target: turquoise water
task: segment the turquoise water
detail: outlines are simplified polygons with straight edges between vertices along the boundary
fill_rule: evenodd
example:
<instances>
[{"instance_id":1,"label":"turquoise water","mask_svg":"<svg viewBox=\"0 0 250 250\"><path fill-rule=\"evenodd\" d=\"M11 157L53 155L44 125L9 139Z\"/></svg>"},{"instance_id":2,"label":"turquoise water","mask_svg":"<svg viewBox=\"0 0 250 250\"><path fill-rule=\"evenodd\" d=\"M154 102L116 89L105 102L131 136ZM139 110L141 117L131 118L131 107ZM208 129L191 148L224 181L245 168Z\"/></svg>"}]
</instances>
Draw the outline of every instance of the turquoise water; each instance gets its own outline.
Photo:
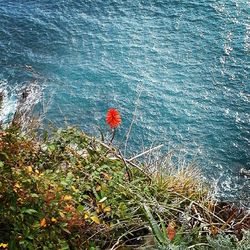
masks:
<instances>
[{"instance_id":1,"label":"turquoise water","mask_svg":"<svg viewBox=\"0 0 250 250\"><path fill-rule=\"evenodd\" d=\"M0 76L1 86L9 95L1 115L5 120L13 111L16 104L16 94L20 88L32 82L37 83L43 91L47 110L45 124L51 120L57 125L63 125L66 119L68 124L78 125L89 133L99 133L95 126L100 126L105 130L109 129L105 126L105 112L110 107L117 107L120 111L124 122L117 133L116 142L122 139L128 130L135 109L136 117L128 143L128 152L140 152L141 148L162 143L168 146L181 148L182 153L196 160L205 176L217 187L219 196L245 203L249 200L249 180L239 175L239 170L243 167L250 170L250 54L250 3L246 0L197 1L187 0L174 1L160 0L132 0L128 1L114 0L85 1L7 0L0 0Z\"/></svg>"}]
</instances>

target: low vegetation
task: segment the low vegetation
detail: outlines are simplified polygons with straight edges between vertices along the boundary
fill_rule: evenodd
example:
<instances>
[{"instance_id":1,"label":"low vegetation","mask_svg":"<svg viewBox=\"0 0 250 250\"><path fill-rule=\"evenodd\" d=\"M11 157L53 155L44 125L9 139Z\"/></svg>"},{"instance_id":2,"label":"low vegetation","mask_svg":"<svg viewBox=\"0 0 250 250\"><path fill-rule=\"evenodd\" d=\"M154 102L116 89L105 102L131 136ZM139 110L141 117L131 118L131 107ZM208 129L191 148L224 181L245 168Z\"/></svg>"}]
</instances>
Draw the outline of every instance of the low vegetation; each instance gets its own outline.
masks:
<instances>
[{"instance_id":1,"label":"low vegetation","mask_svg":"<svg viewBox=\"0 0 250 250\"><path fill-rule=\"evenodd\" d=\"M187 166L178 169L169 158L156 172L146 170L141 163L125 159L113 146L88 136L76 128L58 129L49 135L45 132L41 137L34 134L26 135L13 125L6 129L2 129L0 135L0 248L19 249L159 249L249 249L250 241L249 233L250 217L246 210L236 207L231 204L213 201L210 197L210 189L203 184L198 173L194 167Z\"/></svg>"}]
</instances>

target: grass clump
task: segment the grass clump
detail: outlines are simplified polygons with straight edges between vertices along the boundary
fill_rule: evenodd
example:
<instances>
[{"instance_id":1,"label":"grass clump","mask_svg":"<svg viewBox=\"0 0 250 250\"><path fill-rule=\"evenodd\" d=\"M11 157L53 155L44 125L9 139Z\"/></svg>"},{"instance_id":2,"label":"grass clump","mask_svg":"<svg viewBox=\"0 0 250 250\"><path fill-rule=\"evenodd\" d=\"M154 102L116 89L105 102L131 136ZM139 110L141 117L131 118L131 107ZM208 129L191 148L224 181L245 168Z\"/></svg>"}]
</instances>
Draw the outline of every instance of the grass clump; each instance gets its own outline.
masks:
<instances>
[{"instance_id":1,"label":"grass clump","mask_svg":"<svg viewBox=\"0 0 250 250\"><path fill-rule=\"evenodd\" d=\"M49 137L45 132L42 139L35 135L24 135L19 129L12 127L0 131L0 248L19 249L164 249L215 249L219 246L230 244L234 247L243 246L249 241L249 234L243 234L244 230L249 230L249 216L247 212L226 203L217 203L210 199L208 188L202 183L199 175L194 168L188 167L179 169L174 167L169 163L162 170L153 173L144 169L142 164L127 160L113 147L88 136L81 131L73 128L55 130Z\"/></svg>"}]
</instances>

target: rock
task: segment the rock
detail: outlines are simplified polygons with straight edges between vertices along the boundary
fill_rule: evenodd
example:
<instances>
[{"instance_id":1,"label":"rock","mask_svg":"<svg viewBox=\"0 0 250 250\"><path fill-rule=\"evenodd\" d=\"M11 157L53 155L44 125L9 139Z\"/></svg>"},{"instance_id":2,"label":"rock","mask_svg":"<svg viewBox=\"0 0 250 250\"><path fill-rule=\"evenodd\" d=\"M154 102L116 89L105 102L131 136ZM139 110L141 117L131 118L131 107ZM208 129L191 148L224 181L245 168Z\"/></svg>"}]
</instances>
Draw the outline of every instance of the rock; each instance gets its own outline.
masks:
<instances>
[{"instance_id":1,"label":"rock","mask_svg":"<svg viewBox=\"0 0 250 250\"><path fill-rule=\"evenodd\" d=\"M244 169L246 168L241 168L240 170L240 174L247 177L248 178L250 178L250 170Z\"/></svg>"}]
</instances>

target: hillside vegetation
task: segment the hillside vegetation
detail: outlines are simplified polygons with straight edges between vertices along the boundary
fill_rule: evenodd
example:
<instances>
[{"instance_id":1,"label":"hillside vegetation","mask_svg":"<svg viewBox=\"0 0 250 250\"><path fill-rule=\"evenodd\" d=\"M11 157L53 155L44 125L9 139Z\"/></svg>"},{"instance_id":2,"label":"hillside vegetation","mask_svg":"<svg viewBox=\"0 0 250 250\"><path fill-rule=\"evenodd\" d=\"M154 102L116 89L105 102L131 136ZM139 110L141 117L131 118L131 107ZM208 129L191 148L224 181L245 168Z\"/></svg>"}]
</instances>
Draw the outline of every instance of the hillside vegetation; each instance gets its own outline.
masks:
<instances>
[{"instance_id":1,"label":"hillside vegetation","mask_svg":"<svg viewBox=\"0 0 250 250\"><path fill-rule=\"evenodd\" d=\"M0 133L0 248L19 249L192 249L249 249L250 242L249 233L250 218L247 212L230 204L216 202L211 199L209 193L209 188L203 184L198 173L194 167L187 166L179 168L169 159L154 172L150 171L141 163L124 159L118 150L112 146L89 136L75 128L59 129L39 137L35 133L27 135L13 125L6 129L2 129Z\"/></svg>"}]
</instances>

